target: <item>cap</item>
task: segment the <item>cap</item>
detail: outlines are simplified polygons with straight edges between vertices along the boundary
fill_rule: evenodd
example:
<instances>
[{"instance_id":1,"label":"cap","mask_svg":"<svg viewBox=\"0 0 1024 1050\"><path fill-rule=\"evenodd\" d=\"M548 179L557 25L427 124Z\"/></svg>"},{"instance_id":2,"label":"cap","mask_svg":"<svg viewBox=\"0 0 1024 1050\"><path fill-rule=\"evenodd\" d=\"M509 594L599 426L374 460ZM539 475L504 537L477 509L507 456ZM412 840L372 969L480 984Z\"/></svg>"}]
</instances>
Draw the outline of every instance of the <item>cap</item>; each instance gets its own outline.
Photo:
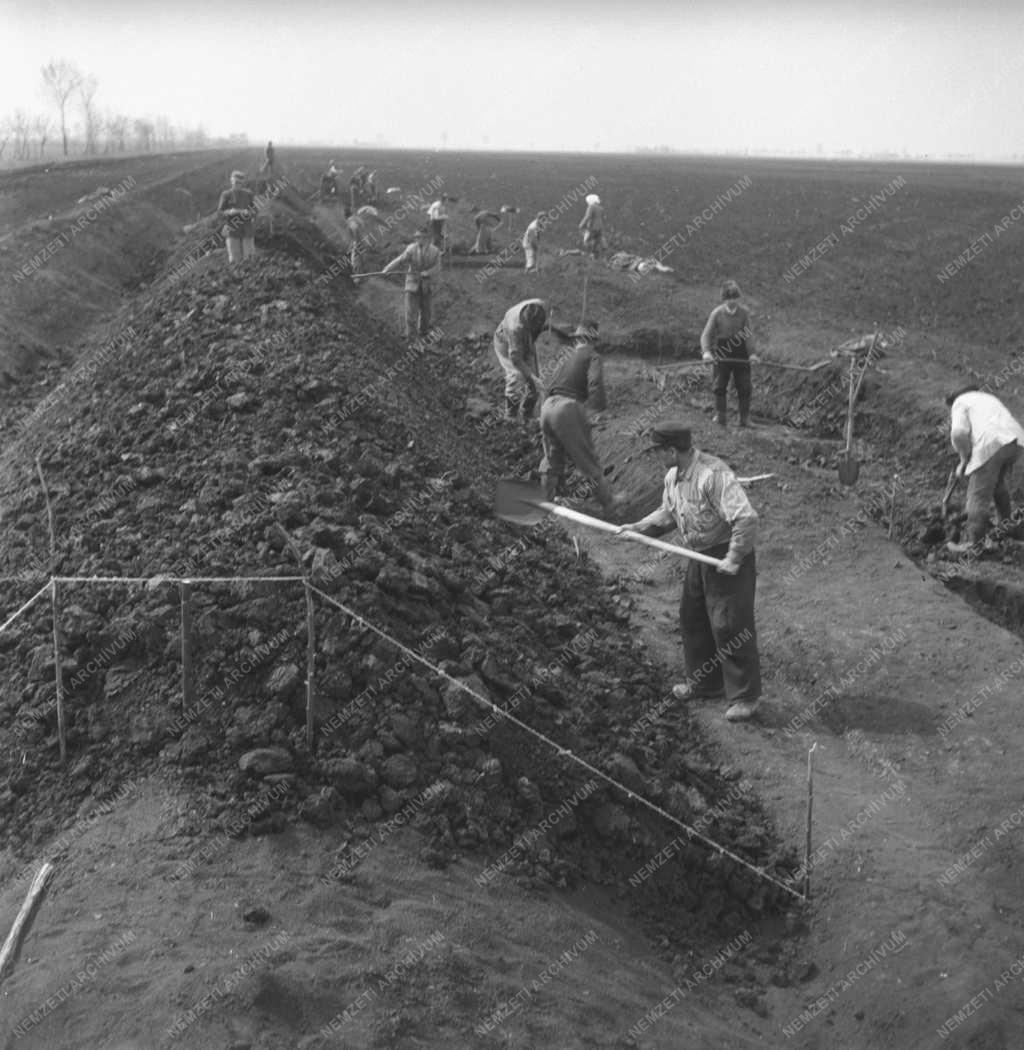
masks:
<instances>
[{"instance_id":1,"label":"cap","mask_svg":"<svg viewBox=\"0 0 1024 1050\"><path fill-rule=\"evenodd\" d=\"M725 281L722 286L721 295L722 299L725 300L740 298L741 292L738 283L734 280L730 279Z\"/></svg>"},{"instance_id":2,"label":"cap","mask_svg":"<svg viewBox=\"0 0 1024 1050\"><path fill-rule=\"evenodd\" d=\"M681 451L689 451L692 447L692 435L691 428L681 422L675 421L665 421L655 425L651 430L652 447L673 447Z\"/></svg>"},{"instance_id":3,"label":"cap","mask_svg":"<svg viewBox=\"0 0 1024 1050\"><path fill-rule=\"evenodd\" d=\"M235 170L231 172L230 179L246 179L247 177L245 173L239 170Z\"/></svg>"},{"instance_id":4,"label":"cap","mask_svg":"<svg viewBox=\"0 0 1024 1050\"><path fill-rule=\"evenodd\" d=\"M583 320L571 334L573 337L583 339L589 342L597 342L599 335L599 324L595 321L587 320Z\"/></svg>"}]
</instances>

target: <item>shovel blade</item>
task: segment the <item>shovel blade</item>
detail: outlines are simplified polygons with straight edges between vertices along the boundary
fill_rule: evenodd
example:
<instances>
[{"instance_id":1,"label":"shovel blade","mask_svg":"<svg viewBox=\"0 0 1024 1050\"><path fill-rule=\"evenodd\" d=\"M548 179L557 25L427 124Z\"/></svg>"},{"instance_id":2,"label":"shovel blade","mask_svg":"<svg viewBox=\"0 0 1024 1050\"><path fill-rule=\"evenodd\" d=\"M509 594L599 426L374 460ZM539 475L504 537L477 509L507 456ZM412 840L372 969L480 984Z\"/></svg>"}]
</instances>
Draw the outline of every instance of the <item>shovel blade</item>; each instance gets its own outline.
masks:
<instances>
[{"instance_id":1,"label":"shovel blade","mask_svg":"<svg viewBox=\"0 0 1024 1050\"><path fill-rule=\"evenodd\" d=\"M542 487L537 483L515 479L499 479L496 491L494 510L496 516L504 520L521 525L533 525L542 521L547 513L539 504L545 500Z\"/></svg>"},{"instance_id":2,"label":"shovel blade","mask_svg":"<svg viewBox=\"0 0 1024 1050\"><path fill-rule=\"evenodd\" d=\"M857 482L859 475L859 462L852 454L848 454L839 462L838 473L839 480L843 485L852 486Z\"/></svg>"}]
</instances>

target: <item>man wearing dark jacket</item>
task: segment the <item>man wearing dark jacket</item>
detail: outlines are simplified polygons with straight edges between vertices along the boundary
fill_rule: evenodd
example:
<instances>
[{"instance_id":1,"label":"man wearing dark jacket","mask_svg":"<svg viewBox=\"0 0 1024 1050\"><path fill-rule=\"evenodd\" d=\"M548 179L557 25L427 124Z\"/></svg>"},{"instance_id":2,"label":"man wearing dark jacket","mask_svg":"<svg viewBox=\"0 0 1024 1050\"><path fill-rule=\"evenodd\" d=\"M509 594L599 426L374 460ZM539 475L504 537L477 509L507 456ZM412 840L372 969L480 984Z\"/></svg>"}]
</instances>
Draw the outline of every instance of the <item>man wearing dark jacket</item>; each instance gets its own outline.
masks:
<instances>
[{"instance_id":1,"label":"man wearing dark jacket","mask_svg":"<svg viewBox=\"0 0 1024 1050\"><path fill-rule=\"evenodd\" d=\"M233 264L255 255L254 229L255 201L254 193L243 185L246 179L245 173L237 170L231 173L231 186L221 194L218 205L218 213L226 222L221 231L225 238L229 263Z\"/></svg>"},{"instance_id":2,"label":"man wearing dark jacket","mask_svg":"<svg viewBox=\"0 0 1024 1050\"><path fill-rule=\"evenodd\" d=\"M731 377L737 393L741 428L750 426L750 408L752 393L751 362L756 361L754 336L752 331L749 312L739 301L741 294L738 284L732 280L726 280L722 287L722 302L712 310L701 336L702 357L705 361L714 363L714 390L716 409L715 422L725 427L727 414L727 390Z\"/></svg>"},{"instance_id":3,"label":"man wearing dark jacket","mask_svg":"<svg viewBox=\"0 0 1024 1050\"><path fill-rule=\"evenodd\" d=\"M610 514L616 502L595 450L587 407L598 413L606 408L602 361L597 348L598 324L584 320L572 334L575 341L572 349L562 354L547 385L547 395L541 407L540 418L544 455L540 469L546 500L556 499L566 468L566 458L571 459L579 472L595 483L597 495L605 512Z\"/></svg>"}]
</instances>

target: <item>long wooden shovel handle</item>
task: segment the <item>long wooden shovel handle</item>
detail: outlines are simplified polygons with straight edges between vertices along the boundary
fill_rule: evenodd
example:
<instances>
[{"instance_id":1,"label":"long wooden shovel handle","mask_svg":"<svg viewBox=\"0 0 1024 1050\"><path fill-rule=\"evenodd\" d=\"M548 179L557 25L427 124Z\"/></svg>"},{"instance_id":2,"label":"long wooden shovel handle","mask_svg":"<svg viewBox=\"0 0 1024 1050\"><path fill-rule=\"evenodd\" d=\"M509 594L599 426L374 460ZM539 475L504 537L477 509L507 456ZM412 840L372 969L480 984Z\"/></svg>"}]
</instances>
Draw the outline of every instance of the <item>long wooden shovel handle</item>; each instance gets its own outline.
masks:
<instances>
[{"instance_id":1,"label":"long wooden shovel handle","mask_svg":"<svg viewBox=\"0 0 1024 1050\"><path fill-rule=\"evenodd\" d=\"M547 501L537 501L537 506L555 515L604 532L618 534L624 538L708 564L718 568L723 564L721 560L689 549L646 536L631 530L619 531L619 527L604 521Z\"/></svg>"}]
</instances>

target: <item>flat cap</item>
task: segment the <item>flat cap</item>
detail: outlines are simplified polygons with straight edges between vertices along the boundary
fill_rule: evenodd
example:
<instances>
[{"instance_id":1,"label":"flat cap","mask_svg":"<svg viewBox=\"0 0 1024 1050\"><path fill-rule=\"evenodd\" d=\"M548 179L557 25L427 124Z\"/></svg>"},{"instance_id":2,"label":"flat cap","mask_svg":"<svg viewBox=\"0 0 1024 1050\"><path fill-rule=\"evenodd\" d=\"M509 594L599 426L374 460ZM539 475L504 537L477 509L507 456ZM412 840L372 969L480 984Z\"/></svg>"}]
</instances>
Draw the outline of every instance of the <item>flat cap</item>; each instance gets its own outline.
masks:
<instances>
[{"instance_id":1,"label":"flat cap","mask_svg":"<svg viewBox=\"0 0 1024 1050\"><path fill-rule=\"evenodd\" d=\"M246 173L239 170L235 170L231 172L230 179L238 179L245 180L247 177Z\"/></svg>"},{"instance_id":2,"label":"flat cap","mask_svg":"<svg viewBox=\"0 0 1024 1050\"><path fill-rule=\"evenodd\" d=\"M690 427L681 422L675 421L665 421L655 425L651 430L651 437L654 447L673 447L681 451L688 451L692 446L692 433Z\"/></svg>"},{"instance_id":3,"label":"flat cap","mask_svg":"<svg viewBox=\"0 0 1024 1050\"><path fill-rule=\"evenodd\" d=\"M599 326L598 322L584 319L571 334L576 338L583 339L589 342L596 342L599 337Z\"/></svg>"}]
</instances>

